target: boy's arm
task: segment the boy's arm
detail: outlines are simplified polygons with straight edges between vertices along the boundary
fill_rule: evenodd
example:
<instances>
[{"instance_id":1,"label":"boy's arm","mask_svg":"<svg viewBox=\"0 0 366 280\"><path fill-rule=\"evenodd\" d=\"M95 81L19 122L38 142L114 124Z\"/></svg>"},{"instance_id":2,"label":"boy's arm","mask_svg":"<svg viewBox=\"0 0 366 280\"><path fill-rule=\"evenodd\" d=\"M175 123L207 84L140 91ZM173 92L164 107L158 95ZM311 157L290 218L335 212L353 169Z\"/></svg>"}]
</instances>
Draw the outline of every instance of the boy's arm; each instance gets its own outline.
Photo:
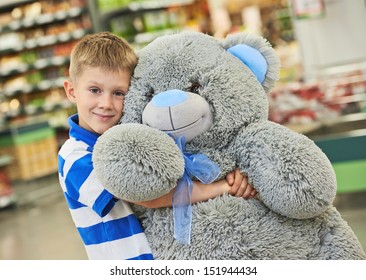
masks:
<instances>
[{"instance_id":1,"label":"boy's arm","mask_svg":"<svg viewBox=\"0 0 366 280\"><path fill-rule=\"evenodd\" d=\"M229 191L230 187L226 180L222 180L209 184L204 184L198 181L193 181L192 196L192 203L194 203L208 200ZM172 206L172 200L175 190L175 188L167 194L153 200L140 202L131 202L133 203L148 208L153 208L168 207Z\"/></svg>"},{"instance_id":2,"label":"boy's arm","mask_svg":"<svg viewBox=\"0 0 366 280\"><path fill-rule=\"evenodd\" d=\"M255 189L249 184L248 185L247 177L240 173L237 169L229 174L226 179L221 180L214 182L210 184L204 184L198 181L193 181L192 198L192 203L204 201L210 199L228 192L232 195L239 197L247 198L254 197L256 193ZM142 206L146 208L153 208L168 207L172 206L172 200L175 189L173 189L167 194L161 197L157 198L153 200L141 202L131 202Z\"/></svg>"}]
</instances>

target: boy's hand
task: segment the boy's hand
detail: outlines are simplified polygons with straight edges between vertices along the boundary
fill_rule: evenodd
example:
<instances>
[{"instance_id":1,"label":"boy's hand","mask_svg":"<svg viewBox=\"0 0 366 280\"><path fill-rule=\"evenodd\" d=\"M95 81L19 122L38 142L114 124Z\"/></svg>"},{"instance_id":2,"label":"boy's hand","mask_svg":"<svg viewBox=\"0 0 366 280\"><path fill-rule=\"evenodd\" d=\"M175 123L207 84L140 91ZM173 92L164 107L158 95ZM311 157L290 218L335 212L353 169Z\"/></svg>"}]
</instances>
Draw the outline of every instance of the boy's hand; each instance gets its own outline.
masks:
<instances>
[{"instance_id":1,"label":"boy's hand","mask_svg":"<svg viewBox=\"0 0 366 280\"><path fill-rule=\"evenodd\" d=\"M241 173L239 169L238 168L231 172L226 176L226 179L228 183L231 187L229 194L230 194L237 197L242 197L246 199L255 197L257 193L256 189L251 185L248 183L248 179L245 175Z\"/></svg>"}]
</instances>

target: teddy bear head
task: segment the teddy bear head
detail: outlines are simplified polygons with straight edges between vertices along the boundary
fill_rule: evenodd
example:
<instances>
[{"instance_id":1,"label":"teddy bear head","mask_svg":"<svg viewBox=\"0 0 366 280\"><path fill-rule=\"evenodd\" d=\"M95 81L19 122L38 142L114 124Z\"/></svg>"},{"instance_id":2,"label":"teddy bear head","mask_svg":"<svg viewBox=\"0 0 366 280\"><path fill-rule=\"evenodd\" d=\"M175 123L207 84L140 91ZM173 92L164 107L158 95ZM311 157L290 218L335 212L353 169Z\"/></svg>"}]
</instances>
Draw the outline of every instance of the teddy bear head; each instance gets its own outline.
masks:
<instances>
[{"instance_id":1,"label":"teddy bear head","mask_svg":"<svg viewBox=\"0 0 366 280\"><path fill-rule=\"evenodd\" d=\"M168 192L176 186L176 181L183 175L184 163L180 151L170 137L163 137L167 134L185 137L185 151L192 153L204 153L220 167L220 179L235 168L235 160L221 150L234 140L240 130L253 123L268 120L268 103L267 94L273 86L279 75L279 60L270 44L262 37L247 33L238 33L221 40L199 32L186 31L177 34L163 36L154 40L138 52L138 60L125 101L124 115L121 120L122 126L114 127L100 137L94 150L95 168L104 184L118 197L133 201L141 201L156 198ZM148 147L149 152L144 151L136 143L141 141L144 148ZM132 180L133 174L139 178ZM134 181L136 188L130 186Z\"/></svg>"},{"instance_id":2,"label":"teddy bear head","mask_svg":"<svg viewBox=\"0 0 366 280\"><path fill-rule=\"evenodd\" d=\"M160 37L139 51L139 58L125 103L125 114L121 122L128 122L143 123L176 136L184 135L187 141L199 148L203 145L216 148L227 143L237 130L251 123L268 119L268 103L267 94L273 86L279 75L279 60L271 46L264 38L248 33L240 33L228 36L225 40L219 40L202 33L186 31L177 34Z\"/></svg>"}]
</instances>

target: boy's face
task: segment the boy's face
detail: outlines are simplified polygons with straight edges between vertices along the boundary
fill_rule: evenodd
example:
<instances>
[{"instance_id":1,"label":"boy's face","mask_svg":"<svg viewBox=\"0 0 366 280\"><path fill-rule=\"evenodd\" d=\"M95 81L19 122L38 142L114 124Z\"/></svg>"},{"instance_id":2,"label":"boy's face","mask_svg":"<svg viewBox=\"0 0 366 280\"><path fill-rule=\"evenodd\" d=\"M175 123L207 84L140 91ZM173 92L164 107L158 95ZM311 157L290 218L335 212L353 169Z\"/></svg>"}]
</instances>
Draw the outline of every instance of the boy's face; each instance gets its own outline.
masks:
<instances>
[{"instance_id":1,"label":"boy's face","mask_svg":"<svg viewBox=\"0 0 366 280\"><path fill-rule=\"evenodd\" d=\"M104 71L97 67L89 67L78 77L77 82L65 81L64 86L68 99L72 102L76 104L79 117L79 125L86 130L99 134L103 133L108 129L117 124L122 116L124 105L124 98L128 91L131 75L129 72L125 71L114 72L110 71Z\"/></svg>"}]
</instances>

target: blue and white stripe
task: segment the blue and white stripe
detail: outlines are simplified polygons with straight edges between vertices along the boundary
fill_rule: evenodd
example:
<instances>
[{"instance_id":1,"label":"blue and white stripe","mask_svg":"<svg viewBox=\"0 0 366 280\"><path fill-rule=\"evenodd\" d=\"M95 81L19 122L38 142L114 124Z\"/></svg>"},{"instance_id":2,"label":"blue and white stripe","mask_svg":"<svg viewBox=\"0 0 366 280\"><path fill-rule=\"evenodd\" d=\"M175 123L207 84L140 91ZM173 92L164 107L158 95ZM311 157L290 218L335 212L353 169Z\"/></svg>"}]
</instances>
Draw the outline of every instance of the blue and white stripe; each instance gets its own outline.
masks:
<instances>
[{"instance_id":1,"label":"blue and white stripe","mask_svg":"<svg viewBox=\"0 0 366 280\"><path fill-rule=\"evenodd\" d=\"M78 118L75 114L69 118L70 130L70 138L64 144L60 150L58 155L59 163L59 180L72 216L73 220L84 243L89 259L153 259L151 251L142 228L137 218L130 208L128 203L114 198L112 194L105 190L97 178L92 165L92 150L97 139L99 136L77 126Z\"/></svg>"}]
</instances>

